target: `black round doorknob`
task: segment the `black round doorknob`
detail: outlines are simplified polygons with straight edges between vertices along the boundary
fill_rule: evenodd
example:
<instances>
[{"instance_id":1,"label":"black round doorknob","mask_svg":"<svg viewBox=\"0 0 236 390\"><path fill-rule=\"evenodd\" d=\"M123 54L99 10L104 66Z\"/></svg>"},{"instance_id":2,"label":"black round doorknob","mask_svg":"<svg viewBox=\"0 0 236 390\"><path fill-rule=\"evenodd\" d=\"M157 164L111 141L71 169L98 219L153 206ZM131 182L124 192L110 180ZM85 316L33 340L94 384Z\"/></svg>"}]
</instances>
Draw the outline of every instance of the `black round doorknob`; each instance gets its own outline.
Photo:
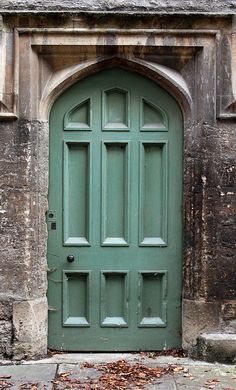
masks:
<instances>
[{"instance_id":1,"label":"black round doorknob","mask_svg":"<svg viewBox=\"0 0 236 390\"><path fill-rule=\"evenodd\" d=\"M69 262L73 262L75 259L74 255L68 255L67 258L68 263Z\"/></svg>"}]
</instances>

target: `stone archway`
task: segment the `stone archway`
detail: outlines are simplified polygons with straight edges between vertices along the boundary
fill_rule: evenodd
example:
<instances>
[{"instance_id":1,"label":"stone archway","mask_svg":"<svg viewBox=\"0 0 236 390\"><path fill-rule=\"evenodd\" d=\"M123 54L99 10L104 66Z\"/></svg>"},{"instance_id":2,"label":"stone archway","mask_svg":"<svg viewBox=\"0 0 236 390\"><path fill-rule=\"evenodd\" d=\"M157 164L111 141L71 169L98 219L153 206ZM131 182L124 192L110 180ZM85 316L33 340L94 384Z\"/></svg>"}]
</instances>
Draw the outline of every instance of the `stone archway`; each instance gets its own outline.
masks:
<instances>
[{"instance_id":1,"label":"stone archway","mask_svg":"<svg viewBox=\"0 0 236 390\"><path fill-rule=\"evenodd\" d=\"M48 186L48 139L49 135L48 118L51 106L57 97L66 89L77 81L98 70L116 65L143 74L167 90L180 104L184 118L184 172L184 212L185 230L184 253L184 293L183 338L184 346L190 351L202 329L219 329L218 322L211 319L219 316L219 307L217 303L210 304L206 302L207 292L206 283L208 253L206 249L207 241L202 239L206 236L207 226L203 219L206 209L204 165L201 157L203 140L202 132L205 127L203 121L213 126L215 118L215 63L207 60L215 57L216 45L216 32L190 31L188 40L184 40L187 34L186 30L170 30L174 37L172 49L165 47L164 38L167 31L153 30L149 39L150 30L126 30L118 29L110 38L110 33L106 29L96 30L86 29L82 31L57 29L49 32L45 39L45 30L28 28L16 32L16 41L21 54L19 67L20 77L19 132L27 138L27 173L29 180L28 184L30 193L26 201L28 214L25 218L26 225L30 229L25 228L25 239L28 243L22 256L27 266L28 274L32 276L30 286L27 277L23 281L22 294L14 304L13 321L15 329L14 349L16 356L27 352L28 356L46 353L46 333L47 310L46 297L46 253L47 231L45 221L45 213L48 208L47 202ZM171 52L180 72L167 67ZM38 340L37 352L33 345L33 340ZM30 76L28 85L24 82L26 74ZM202 322L198 325L197 316L201 316ZM204 100L207 91L213 92ZM72 53L69 60L64 53ZM157 57L150 61L154 52ZM202 84L203 76L207 83ZM25 329L28 329L26 338Z\"/></svg>"}]
</instances>

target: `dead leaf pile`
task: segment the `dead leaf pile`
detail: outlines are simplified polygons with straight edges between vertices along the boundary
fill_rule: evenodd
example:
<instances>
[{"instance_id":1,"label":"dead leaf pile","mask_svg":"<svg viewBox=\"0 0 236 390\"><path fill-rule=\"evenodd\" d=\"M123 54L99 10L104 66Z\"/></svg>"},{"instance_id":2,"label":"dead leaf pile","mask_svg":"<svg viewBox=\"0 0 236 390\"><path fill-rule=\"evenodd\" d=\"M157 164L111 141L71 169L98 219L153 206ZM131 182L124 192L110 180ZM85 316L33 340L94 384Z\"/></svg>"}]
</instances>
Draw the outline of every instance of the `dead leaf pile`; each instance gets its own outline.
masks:
<instances>
[{"instance_id":1,"label":"dead leaf pile","mask_svg":"<svg viewBox=\"0 0 236 390\"><path fill-rule=\"evenodd\" d=\"M2 390L12 387L12 383L6 380L1 380L0 378L0 390Z\"/></svg>"},{"instance_id":2,"label":"dead leaf pile","mask_svg":"<svg viewBox=\"0 0 236 390\"><path fill-rule=\"evenodd\" d=\"M169 366L167 367L149 367L140 363L130 364L124 360L119 360L119 361L102 365L83 364L83 368L95 368L102 373L98 379L87 379L82 381L79 379L71 378L71 373L68 372L60 374L54 382L54 389L73 389L73 388L89 390L125 390L130 389L139 390L144 389L145 385L157 383L158 379L167 374L173 372L173 368Z\"/></svg>"},{"instance_id":3,"label":"dead leaf pile","mask_svg":"<svg viewBox=\"0 0 236 390\"><path fill-rule=\"evenodd\" d=\"M145 356L143 357L155 358L159 356L166 356L179 357L183 357L185 356L184 352L182 348L178 348L180 349L168 349L160 351L150 352L149 351L145 352L140 352L140 355Z\"/></svg>"},{"instance_id":4,"label":"dead leaf pile","mask_svg":"<svg viewBox=\"0 0 236 390\"><path fill-rule=\"evenodd\" d=\"M124 360L120 360L113 363L109 363L105 365L98 366L97 369L103 372L102 377L101 375L100 380L104 385L109 383L110 387L105 387L112 389L127 389L127 386L132 386L142 388L147 384L155 382L157 379L171 371L171 367L149 367L140 363L130 364Z\"/></svg>"},{"instance_id":5,"label":"dead leaf pile","mask_svg":"<svg viewBox=\"0 0 236 390\"><path fill-rule=\"evenodd\" d=\"M0 375L0 390L3 390L11 387L12 385L13 384L6 379L9 379L11 378L11 375Z\"/></svg>"}]
</instances>

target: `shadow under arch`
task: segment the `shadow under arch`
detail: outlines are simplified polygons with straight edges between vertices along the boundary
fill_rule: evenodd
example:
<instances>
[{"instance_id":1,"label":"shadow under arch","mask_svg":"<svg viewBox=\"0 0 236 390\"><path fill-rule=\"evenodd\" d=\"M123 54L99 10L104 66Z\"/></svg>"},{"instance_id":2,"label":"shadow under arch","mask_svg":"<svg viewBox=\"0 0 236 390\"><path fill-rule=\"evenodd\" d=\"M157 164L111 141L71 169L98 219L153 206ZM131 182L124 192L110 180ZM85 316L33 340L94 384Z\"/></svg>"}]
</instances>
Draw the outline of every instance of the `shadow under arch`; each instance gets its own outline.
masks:
<instances>
[{"instance_id":1,"label":"shadow under arch","mask_svg":"<svg viewBox=\"0 0 236 390\"><path fill-rule=\"evenodd\" d=\"M59 96L72 85L84 78L103 70L117 67L128 71L135 72L143 76L152 80L169 93L177 102L179 104L183 114L184 122L188 121L190 117L192 109L192 99L187 85L184 79L180 73L170 68L156 63L135 58L131 59L115 56L104 59L84 62L61 71L56 72L51 78L44 90L40 103L39 110L39 115L41 120L48 121L51 109L54 103Z\"/></svg>"}]
</instances>

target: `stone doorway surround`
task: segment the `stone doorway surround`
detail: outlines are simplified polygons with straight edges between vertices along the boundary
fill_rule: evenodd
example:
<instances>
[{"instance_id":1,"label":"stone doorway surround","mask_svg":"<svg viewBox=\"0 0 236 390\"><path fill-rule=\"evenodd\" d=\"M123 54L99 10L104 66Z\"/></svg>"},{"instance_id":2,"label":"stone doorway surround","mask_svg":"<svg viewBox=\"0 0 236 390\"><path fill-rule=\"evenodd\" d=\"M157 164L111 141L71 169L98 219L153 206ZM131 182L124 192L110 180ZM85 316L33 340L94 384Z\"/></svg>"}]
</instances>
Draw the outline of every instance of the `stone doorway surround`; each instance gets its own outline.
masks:
<instances>
[{"instance_id":1,"label":"stone doorway surround","mask_svg":"<svg viewBox=\"0 0 236 390\"><path fill-rule=\"evenodd\" d=\"M58 96L78 80L102 69L116 66L142 74L159 84L175 97L182 109L184 121L184 203L183 304L183 347L191 354L196 353L197 340L201 333L213 333L217 332L236 333L236 323L235 285L232 275L233 271L232 252L225 242L232 239L229 230L232 226L231 209L232 205L231 190L233 173L231 154L231 143L235 126L236 112L235 87L236 75L232 73L236 62L235 54L236 36L232 28L232 18L228 16L212 19L204 16L182 21L174 16L160 20L152 16L143 18L133 15L129 24L121 15L100 17L96 14L77 16L37 17L28 15L23 18L7 15L3 17L0 46L2 72L0 78L0 119L4 140L3 153L6 158L2 165L4 183L2 197L3 228L1 255L6 265L2 270L0 289L0 326L2 330L0 353L17 358L44 356L47 350L47 309L46 291L47 285L47 265L46 258L47 234L46 219L48 187L48 155L49 133L48 121L51 107Z\"/></svg>"}]
</instances>

